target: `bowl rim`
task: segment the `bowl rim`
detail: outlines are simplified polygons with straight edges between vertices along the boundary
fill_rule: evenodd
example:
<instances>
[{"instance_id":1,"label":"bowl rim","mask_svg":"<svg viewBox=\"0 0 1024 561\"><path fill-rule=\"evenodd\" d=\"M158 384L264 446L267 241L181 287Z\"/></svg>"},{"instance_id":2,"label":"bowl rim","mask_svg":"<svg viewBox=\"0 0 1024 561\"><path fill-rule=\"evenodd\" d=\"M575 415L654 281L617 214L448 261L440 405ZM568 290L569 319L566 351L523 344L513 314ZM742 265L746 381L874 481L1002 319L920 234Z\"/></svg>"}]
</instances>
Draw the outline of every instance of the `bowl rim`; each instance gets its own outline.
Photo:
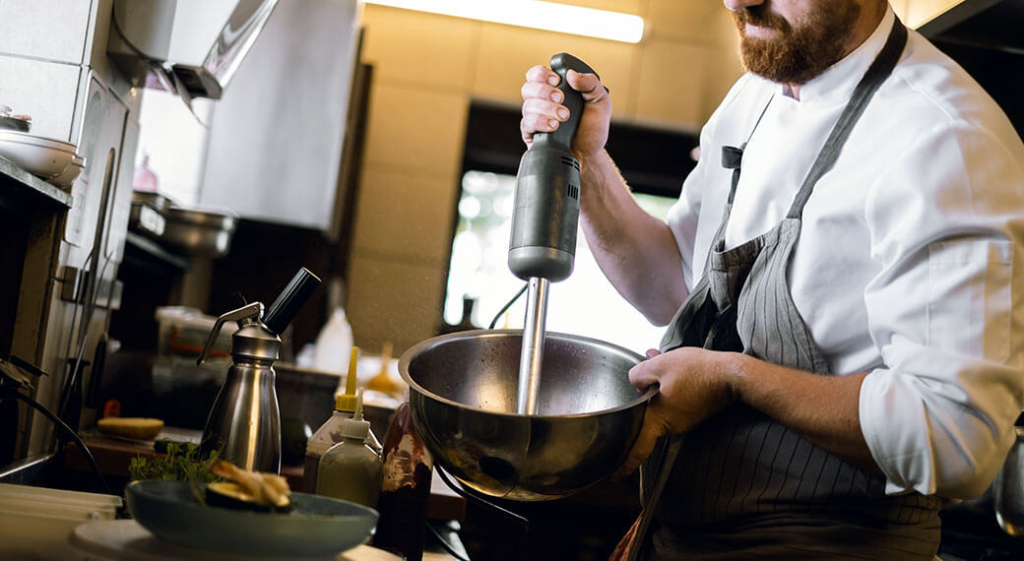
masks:
<instances>
[{"instance_id":1,"label":"bowl rim","mask_svg":"<svg viewBox=\"0 0 1024 561\"><path fill-rule=\"evenodd\" d=\"M125 485L126 494L130 492L139 495L145 495L147 499L162 503L173 503L189 509L202 509L211 508L196 501L192 502L179 501L167 498L167 496L154 490L164 487L183 487L190 484L185 481L149 479L150 480L134 480ZM343 501L360 513L358 514L331 514L330 517L334 519L347 518L361 518L367 516L379 516L379 511L370 507L349 501ZM254 517L258 519L264 519L268 514L263 512L244 510L228 510L233 517ZM285 516L290 519L308 519L317 520L324 519L326 515L319 515L292 512L285 514L274 514L274 516ZM308 495L293 490L292 494ZM314 495L319 501L326 497Z\"/></svg>"},{"instance_id":2,"label":"bowl rim","mask_svg":"<svg viewBox=\"0 0 1024 561\"><path fill-rule=\"evenodd\" d=\"M512 335L522 336L523 329L477 329L457 332L433 337L419 342L408 349L400 356L398 367L399 373L410 388L410 392L414 390L425 397L444 404L473 412L478 412L503 417L544 420L548 419L585 418L604 415L630 409L642 403L649 402L658 391L657 385L652 385L642 394L638 394L637 398L615 407L591 412L556 415L547 414L539 415L524 415L512 412L497 411L473 407L438 395L424 388L409 375L408 369L413 357L419 354L425 349L439 342L458 339L505 337ZM545 338L570 339L603 345L621 353L638 359L637 363L646 359L638 353L621 346L591 337L549 331L545 333Z\"/></svg>"},{"instance_id":3,"label":"bowl rim","mask_svg":"<svg viewBox=\"0 0 1024 561\"><path fill-rule=\"evenodd\" d=\"M65 141L31 134L31 133L7 129L0 129L0 141L5 141L13 143L34 146L69 153L74 156L77 156L77 147L75 144Z\"/></svg>"},{"instance_id":4,"label":"bowl rim","mask_svg":"<svg viewBox=\"0 0 1024 561\"><path fill-rule=\"evenodd\" d=\"M195 500L185 500L186 496L192 499L189 482L177 480L137 480L126 484L124 492L127 510L140 525L158 538L177 545L217 554L233 553L268 559L335 555L369 539L379 519L379 511L354 502L292 491L293 497L300 497L317 502L343 502L351 512L317 514L297 512L275 513L228 509L214 514L208 509L222 509L203 505ZM212 519L217 526L216 530L226 534L230 541L237 542L238 538L251 536L253 526L269 533L255 541L281 550L262 555L223 546L209 546L209 542L194 534L186 539L179 539L196 519L209 524ZM328 531L340 526L355 527L350 536L360 540L342 548L338 548L338 542L352 542ZM170 524L156 524L155 520L165 520L174 514L181 514ZM313 543L305 540L313 535L322 536Z\"/></svg>"}]
</instances>

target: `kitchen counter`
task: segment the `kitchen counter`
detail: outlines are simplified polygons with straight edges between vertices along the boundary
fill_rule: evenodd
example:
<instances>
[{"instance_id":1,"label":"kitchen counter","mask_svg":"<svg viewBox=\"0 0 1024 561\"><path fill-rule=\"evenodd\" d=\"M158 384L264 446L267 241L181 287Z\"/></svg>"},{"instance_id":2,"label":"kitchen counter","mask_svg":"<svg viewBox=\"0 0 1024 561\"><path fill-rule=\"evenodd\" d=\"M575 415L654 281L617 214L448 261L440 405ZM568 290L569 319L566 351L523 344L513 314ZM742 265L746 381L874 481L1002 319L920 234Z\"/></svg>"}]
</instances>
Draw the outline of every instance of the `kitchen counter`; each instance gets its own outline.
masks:
<instances>
[{"instance_id":1,"label":"kitchen counter","mask_svg":"<svg viewBox=\"0 0 1024 561\"><path fill-rule=\"evenodd\" d=\"M154 450L152 442L112 438L99 433L85 433L81 435L83 442L91 451L101 471L106 475L127 478L129 461L135 457L155 457L159 454ZM435 471L433 478L427 515L429 520L464 522L466 513L466 500L446 486ZM68 451L65 457L65 467L77 471L91 471L90 465L79 449L73 443L68 445ZM197 431L168 427L158 438L169 438L176 441L198 441L201 434ZM303 476L303 466L282 466L281 475L287 478L291 489L300 489Z\"/></svg>"},{"instance_id":2,"label":"kitchen counter","mask_svg":"<svg viewBox=\"0 0 1024 561\"><path fill-rule=\"evenodd\" d=\"M28 202L33 206L51 207L63 210L71 209L73 200L71 194L34 176L5 158L0 157L0 202L4 203L17 202Z\"/></svg>"},{"instance_id":3,"label":"kitchen counter","mask_svg":"<svg viewBox=\"0 0 1024 561\"><path fill-rule=\"evenodd\" d=\"M1024 538L1008 536L998 525L990 503L979 501L973 501L947 507L941 513L943 526L940 556L944 561L994 561L1024 559Z\"/></svg>"}]
</instances>

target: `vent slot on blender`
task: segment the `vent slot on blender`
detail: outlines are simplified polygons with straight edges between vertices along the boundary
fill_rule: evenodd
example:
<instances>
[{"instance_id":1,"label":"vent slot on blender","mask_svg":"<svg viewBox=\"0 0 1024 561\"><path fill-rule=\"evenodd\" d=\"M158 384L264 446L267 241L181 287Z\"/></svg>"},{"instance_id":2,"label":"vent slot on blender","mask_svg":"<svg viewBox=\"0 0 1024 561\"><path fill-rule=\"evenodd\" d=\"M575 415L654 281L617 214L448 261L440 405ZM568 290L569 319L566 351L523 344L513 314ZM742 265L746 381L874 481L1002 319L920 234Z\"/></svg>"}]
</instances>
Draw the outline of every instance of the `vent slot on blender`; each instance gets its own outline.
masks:
<instances>
[{"instance_id":1,"label":"vent slot on blender","mask_svg":"<svg viewBox=\"0 0 1024 561\"><path fill-rule=\"evenodd\" d=\"M565 165L569 167L575 168L578 173L580 169L579 161L574 158L566 156L561 156L561 162Z\"/></svg>"}]
</instances>

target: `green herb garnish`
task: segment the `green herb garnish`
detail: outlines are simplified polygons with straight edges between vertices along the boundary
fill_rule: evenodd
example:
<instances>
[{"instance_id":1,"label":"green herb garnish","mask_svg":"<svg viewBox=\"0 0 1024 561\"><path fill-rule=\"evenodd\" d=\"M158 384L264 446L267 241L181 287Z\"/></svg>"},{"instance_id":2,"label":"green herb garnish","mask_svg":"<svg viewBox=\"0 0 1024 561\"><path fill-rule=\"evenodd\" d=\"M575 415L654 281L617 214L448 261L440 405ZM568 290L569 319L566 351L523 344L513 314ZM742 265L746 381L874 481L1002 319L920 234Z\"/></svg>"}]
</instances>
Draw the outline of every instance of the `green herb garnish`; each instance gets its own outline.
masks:
<instances>
[{"instance_id":1,"label":"green herb garnish","mask_svg":"<svg viewBox=\"0 0 1024 561\"><path fill-rule=\"evenodd\" d=\"M199 446L193 443L180 443L166 440L166 452L163 456L149 457L138 456L130 460L129 473L132 480L177 480L190 482L193 494L201 503L205 501L204 484L222 480L211 472L211 466L219 460L219 450L212 450L206 458L201 457Z\"/></svg>"}]
</instances>

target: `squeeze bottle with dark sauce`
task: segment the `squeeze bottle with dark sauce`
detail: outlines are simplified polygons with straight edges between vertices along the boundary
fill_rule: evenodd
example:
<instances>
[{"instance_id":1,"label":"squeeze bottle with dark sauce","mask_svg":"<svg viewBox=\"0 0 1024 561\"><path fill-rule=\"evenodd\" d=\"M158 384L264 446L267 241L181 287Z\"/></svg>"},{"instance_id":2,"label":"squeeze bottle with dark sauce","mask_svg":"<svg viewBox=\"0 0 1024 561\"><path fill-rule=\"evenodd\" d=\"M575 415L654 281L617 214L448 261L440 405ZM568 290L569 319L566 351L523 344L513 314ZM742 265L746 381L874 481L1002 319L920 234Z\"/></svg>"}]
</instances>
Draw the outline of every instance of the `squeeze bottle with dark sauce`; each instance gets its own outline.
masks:
<instances>
[{"instance_id":1,"label":"squeeze bottle with dark sauce","mask_svg":"<svg viewBox=\"0 0 1024 561\"><path fill-rule=\"evenodd\" d=\"M405 402L397 408L384 438L383 447L383 474L378 509L380 516L374 540L374 546L402 555L409 561L421 561L425 535L426 516L432 477L432 458L414 429L409 402Z\"/></svg>"}]
</instances>

